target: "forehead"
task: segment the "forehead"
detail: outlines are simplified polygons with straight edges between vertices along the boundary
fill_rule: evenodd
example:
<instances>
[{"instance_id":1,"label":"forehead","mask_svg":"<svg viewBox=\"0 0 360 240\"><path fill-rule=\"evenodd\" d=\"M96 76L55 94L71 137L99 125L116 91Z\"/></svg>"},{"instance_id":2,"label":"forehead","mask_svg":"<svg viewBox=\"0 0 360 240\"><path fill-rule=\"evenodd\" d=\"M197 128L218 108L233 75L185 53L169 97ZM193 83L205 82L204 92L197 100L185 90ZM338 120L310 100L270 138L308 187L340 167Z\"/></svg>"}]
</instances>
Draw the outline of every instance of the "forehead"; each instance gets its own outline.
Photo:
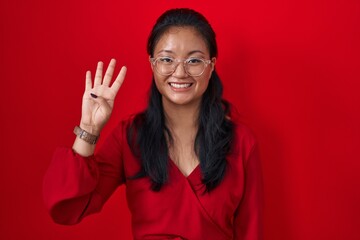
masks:
<instances>
[{"instance_id":1,"label":"forehead","mask_svg":"<svg viewBox=\"0 0 360 240\"><path fill-rule=\"evenodd\" d=\"M192 52L200 52L205 55L209 55L209 51L206 42L198 31L192 27L170 27L160 38L156 45L155 44L154 55L158 54L162 52L169 52L173 53L177 55L184 55L188 54Z\"/></svg>"}]
</instances>

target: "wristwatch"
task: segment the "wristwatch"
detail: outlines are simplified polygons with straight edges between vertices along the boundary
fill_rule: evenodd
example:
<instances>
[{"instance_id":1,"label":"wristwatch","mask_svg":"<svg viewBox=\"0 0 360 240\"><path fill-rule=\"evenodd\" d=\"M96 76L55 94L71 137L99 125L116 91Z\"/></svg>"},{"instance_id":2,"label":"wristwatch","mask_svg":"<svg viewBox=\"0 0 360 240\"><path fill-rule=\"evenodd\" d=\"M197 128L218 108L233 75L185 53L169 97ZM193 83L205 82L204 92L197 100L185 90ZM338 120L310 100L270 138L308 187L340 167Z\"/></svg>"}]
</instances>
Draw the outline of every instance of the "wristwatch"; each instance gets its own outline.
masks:
<instances>
[{"instance_id":1,"label":"wristwatch","mask_svg":"<svg viewBox=\"0 0 360 240\"><path fill-rule=\"evenodd\" d=\"M75 135L76 135L81 139L88 143L92 144L96 144L96 143L98 140L99 136L93 135L86 131L82 129L78 126L75 126L74 131L73 131Z\"/></svg>"}]
</instances>

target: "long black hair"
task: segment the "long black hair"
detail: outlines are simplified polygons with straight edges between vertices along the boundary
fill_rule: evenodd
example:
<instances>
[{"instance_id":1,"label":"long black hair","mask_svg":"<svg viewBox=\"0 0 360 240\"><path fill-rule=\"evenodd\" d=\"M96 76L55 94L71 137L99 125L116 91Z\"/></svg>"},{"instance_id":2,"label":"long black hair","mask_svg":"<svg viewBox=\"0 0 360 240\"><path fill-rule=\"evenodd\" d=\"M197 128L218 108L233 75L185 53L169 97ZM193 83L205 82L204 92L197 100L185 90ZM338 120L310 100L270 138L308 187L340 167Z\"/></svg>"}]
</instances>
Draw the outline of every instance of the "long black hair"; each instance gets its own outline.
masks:
<instances>
[{"instance_id":1,"label":"long black hair","mask_svg":"<svg viewBox=\"0 0 360 240\"><path fill-rule=\"evenodd\" d=\"M211 191L221 182L225 175L227 166L226 157L230 151L233 137L233 124L229 118L230 108L228 102L222 99L223 88L219 77L214 69L209 80L208 86L202 97L198 121L198 131L196 135L194 146L194 150L199 159L203 183L206 187L205 191ZM147 109L143 112L136 115L127 132L127 139L130 147L134 155L138 157L141 162L141 171L132 178L149 177L152 183L152 190L159 191L164 184L168 181L168 170L169 166L168 145L172 138L169 130L166 126L162 102L162 96L156 86L153 77L150 93L149 101ZM214 31L204 16L193 10L185 8L169 10L162 14L158 19L152 30L148 39L147 50L148 54L153 57L154 48L164 33L171 27L191 27L195 29L206 42L211 58L217 57L217 46Z\"/></svg>"}]
</instances>

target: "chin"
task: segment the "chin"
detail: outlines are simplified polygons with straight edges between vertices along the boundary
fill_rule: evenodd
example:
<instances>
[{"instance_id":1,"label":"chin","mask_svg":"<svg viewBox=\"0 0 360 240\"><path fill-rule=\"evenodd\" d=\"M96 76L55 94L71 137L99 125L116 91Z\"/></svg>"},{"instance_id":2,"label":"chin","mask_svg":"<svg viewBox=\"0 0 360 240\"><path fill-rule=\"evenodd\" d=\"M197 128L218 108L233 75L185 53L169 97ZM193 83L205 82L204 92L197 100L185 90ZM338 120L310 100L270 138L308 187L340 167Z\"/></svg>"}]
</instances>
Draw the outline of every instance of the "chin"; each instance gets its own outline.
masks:
<instances>
[{"instance_id":1,"label":"chin","mask_svg":"<svg viewBox=\"0 0 360 240\"><path fill-rule=\"evenodd\" d=\"M174 105L183 106L189 106L195 104L199 104L200 100L201 99L197 99L191 98L192 99L186 98L170 98L164 97L163 102L164 100L166 101L170 104Z\"/></svg>"}]
</instances>

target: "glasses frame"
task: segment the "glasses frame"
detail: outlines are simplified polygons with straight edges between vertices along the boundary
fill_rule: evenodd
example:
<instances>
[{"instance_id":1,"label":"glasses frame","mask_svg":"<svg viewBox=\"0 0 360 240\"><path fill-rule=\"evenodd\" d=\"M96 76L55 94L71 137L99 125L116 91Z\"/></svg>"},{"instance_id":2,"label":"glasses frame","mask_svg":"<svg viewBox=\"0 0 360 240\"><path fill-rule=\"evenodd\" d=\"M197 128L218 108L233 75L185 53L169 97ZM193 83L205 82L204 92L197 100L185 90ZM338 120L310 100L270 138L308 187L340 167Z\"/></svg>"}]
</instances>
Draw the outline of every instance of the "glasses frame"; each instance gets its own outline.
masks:
<instances>
[{"instance_id":1,"label":"glasses frame","mask_svg":"<svg viewBox=\"0 0 360 240\"><path fill-rule=\"evenodd\" d=\"M184 70L188 76L196 77L201 76L204 72L207 66L213 62L212 60L208 60L200 58L194 58L180 59L176 59L169 57L163 57L151 58L150 56L149 60L155 69L156 72L163 76L169 76L173 74L176 70L179 64L182 63ZM168 74L161 73L157 68L156 66L156 62L162 58L167 58L172 59L175 63L173 70ZM189 60L193 60L191 59L196 59L202 61L205 65L205 66L201 73L196 75L190 74L185 66Z\"/></svg>"}]
</instances>

